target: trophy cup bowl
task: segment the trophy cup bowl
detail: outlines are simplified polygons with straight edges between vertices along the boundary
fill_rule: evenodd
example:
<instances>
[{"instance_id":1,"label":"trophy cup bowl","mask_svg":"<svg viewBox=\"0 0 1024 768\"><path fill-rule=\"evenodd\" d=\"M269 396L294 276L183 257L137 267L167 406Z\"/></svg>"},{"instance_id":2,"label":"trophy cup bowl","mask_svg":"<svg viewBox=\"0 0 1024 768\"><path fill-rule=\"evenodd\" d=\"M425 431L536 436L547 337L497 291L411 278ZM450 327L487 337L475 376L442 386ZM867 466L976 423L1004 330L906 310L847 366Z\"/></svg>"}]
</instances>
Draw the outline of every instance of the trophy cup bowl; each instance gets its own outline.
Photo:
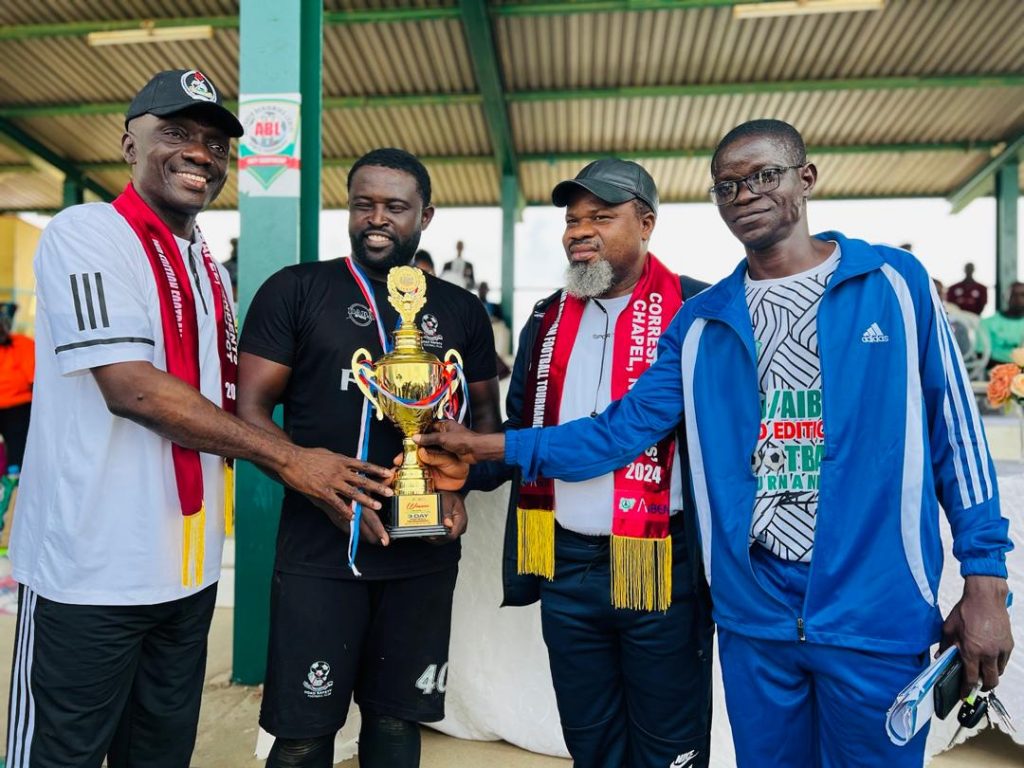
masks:
<instances>
[{"instance_id":1,"label":"trophy cup bowl","mask_svg":"<svg viewBox=\"0 0 1024 768\"><path fill-rule=\"evenodd\" d=\"M412 267L395 267L388 274L389 299L402 317L401 325L394 335L394 349L373 362L367 349L356 350L351 361L356 384L376 410L378 420L386 416L403 433L403 460L394 485L395 495L383 509L384 524L391 538L446 535L440 498L429 475L419 463L413 435L424 431L444 409L458 388L461 359L456 350L448 350L443 361L422 348L422 334L414 325L415 316L425 303L425 279L420 271Z\"/></svg>"}]
</instances>

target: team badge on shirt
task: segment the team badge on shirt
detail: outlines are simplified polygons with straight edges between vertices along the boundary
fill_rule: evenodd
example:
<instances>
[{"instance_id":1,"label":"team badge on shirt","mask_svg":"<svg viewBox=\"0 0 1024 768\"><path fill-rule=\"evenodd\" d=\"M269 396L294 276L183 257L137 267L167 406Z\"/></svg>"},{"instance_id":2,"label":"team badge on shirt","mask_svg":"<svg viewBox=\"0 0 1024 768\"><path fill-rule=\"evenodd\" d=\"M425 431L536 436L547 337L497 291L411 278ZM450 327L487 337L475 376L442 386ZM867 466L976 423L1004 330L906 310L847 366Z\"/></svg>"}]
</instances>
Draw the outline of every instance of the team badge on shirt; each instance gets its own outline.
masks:
<instances>
[{"instance_id":1,"label":"team badge on shirt","mask_svg":"<svg viewBox=\"0 0 1024 768\"><path fill-rule=\"evenodd\" d=\"M373 322L373 318L369 310L364 304L354 303L348 307L347 314L349 320L358 326L365 327L369 325Z\"/></svg>"},{"instance_id":2,"label":"team badge on shirt","mask_svg":"<svg viewBox=\"0 0 1024 768\"><path fill-rule=\"evenodd\" d=\"M424 334L424 337L422 342L424 346L439 347L443 344L443 336L438 333L439 321L435 315L429 313L424 315L421 321L421 328Z\"/></svg>"},{"instance_id":3,"label":"team badge on shirt","mask_svg":"<svg viewBox=\"0 0 1024 768\"><path fill-rule=\"evenodd\" d=\"M302 684L306 692L306 696L310 698L321 698L331 695L334 682L328 679L331 668L328 662L324 661L316 661L311 664L306 680Z\"/></svg>"},{"instance_id":4,"label":"team badge on shirt","mask_svg":"<svg viewBox=\"0 0 1024 768\"><path fill-rule=\"evenodd\" d=\"M190 70L182 74L181 79L181 85L186 94L196 101L216 102L217 98L216 92L213 85L202 73L197 70Z\"/></svg>"}]
</instances>

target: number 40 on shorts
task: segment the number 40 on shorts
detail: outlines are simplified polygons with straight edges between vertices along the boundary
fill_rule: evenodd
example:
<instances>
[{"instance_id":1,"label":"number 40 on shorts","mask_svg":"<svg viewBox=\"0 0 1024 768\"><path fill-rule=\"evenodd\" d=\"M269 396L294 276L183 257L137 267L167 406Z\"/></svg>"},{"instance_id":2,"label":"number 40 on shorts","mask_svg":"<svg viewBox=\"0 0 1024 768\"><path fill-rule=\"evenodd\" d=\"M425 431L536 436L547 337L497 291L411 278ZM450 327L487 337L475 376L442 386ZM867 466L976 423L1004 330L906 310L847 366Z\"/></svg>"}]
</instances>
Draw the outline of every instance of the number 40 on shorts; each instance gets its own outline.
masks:
<instances>
[{"instance_id":1,"label":"number 40 on shorts","mask_svg":"<svg viewBox=\"0 0 1024 768\"><path fill-rule=\"evenodd\" d=\"M440 670L436 664L430 664L419 677L415 683L415 687L422 691L424 695L431 695L436 691L443 694L446 690L448 666L447 662L440 667Z\"/></svg>"}]
</instances>

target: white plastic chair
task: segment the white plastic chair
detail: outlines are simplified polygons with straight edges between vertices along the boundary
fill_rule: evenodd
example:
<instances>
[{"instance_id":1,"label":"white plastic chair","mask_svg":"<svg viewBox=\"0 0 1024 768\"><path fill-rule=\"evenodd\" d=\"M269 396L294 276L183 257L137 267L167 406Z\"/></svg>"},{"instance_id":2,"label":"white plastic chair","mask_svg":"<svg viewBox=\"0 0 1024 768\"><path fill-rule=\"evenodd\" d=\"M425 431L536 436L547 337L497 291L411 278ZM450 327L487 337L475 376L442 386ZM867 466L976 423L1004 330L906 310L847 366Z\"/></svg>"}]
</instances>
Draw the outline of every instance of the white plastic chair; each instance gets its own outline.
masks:
<instances>
[{"instance_id":1,"label":"white plastic chair","mask_svg":"<svg viewBox=\"0 0 1024 768\"><path fill-rule=\"evenodd\" d=\"M991 353L991 341L987 332L982 328L980 316L962 310L954 305L947 303L945 306L954 337L971 381L984 381L987 377L987 367Z\"/></svg>"}]
</instances>

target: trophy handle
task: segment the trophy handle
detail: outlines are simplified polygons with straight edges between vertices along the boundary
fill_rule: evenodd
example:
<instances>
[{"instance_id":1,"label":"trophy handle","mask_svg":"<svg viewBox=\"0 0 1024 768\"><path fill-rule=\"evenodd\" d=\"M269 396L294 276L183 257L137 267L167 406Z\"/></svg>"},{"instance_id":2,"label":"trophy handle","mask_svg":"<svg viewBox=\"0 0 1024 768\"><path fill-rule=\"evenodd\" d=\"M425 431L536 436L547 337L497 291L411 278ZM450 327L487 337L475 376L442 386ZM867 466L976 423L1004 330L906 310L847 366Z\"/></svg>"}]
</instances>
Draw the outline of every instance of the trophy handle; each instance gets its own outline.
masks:
<instances>
[{"instance_id":1,"label":"trophy handle","mask_svg":"<svg viewBox=\"0 0 1024 768\"><path fill-rule=\"evenodd\" d=\"M460 376L454 375L453 366L460 370L463 366L463 360L459 352L454 348L448 350L445 354L443 359L447 370L449 373L449 380L446 394L438 404L436 414L441 419L444 415L445 408L455 395L460 383ZM468 398L468 392L464 392L463 396Z\"/></svg>"},{"instance_id":2,"label":"trophy handle","mask_svg":"<svg viewBox=\"0 0 1024 768\"><path fill-rule=\"evenodd\" d=\"M372 365L373 361L368 350L360 347L353 355L351 363L354 381L364 396L375 409L378 420L382 420L384 415L378 400L362 380L359 375L360 369L368 379L375 381L375 371Z\"/></svg>"}]
</instances>

